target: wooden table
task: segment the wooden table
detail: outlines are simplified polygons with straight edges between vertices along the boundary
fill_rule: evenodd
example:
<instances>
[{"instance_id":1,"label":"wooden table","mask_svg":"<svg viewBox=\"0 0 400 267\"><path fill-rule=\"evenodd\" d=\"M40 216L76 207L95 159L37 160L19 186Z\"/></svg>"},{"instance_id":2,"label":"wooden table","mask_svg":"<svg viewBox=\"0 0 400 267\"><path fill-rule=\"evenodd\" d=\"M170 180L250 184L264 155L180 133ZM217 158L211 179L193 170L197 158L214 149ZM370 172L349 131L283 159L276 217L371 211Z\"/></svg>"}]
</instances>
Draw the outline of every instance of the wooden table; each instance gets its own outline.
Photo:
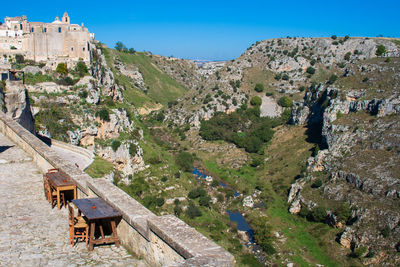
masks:
<instances>
[{"instance_id":1,"label":"wooden table","mask_svg":"<svg viewBox=\"0 0 400 267\"><path fill-rule=\"evenodd\" d=\"M88 220L90 225L89 250L93 250L93 246L96 244L100 244L115 243L118 248L119 246L119 239L117 233L116 225L116 221L122 217L120 213L109 205L101 198L88 198L84 199L76 199L72 201L77 207L79 211L85 215ZM103 225L108 222L111 226L112 233L110 237L105 237L103 229ZM97 223L100 230L101 237L95 240L95 233L96 225Z\"/></svg>"},{"instance_id":2,"label":"wooden table","mask_svg":"<svg viewBox=\"0 0 400 267\"><path fill-rule=\"evenodd\" d=\"M73 190L74 194L74 199L78 198L77 197L77 191L76 184L69 178L65 176L60 172L54 172L52 173L47 173L46 175L51 186L55 188L57 192L57 205L59 210L60 208L60 192L62 191Z\"/></svg>"}]
</instances>

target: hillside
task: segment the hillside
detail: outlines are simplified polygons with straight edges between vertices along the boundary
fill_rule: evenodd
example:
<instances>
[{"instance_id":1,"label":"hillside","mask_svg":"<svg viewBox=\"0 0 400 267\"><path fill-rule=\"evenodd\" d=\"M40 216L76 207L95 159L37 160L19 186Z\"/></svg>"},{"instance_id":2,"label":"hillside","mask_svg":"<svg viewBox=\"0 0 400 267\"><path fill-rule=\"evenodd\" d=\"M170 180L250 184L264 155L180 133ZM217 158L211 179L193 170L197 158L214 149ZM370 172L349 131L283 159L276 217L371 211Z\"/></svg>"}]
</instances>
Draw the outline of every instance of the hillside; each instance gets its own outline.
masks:
<instances>
[{"instance_id":1,"label":"hillside","mask_svg":"<svg viewBox=\"0 0 400 267\"><path fill-rule=\"evenodd\" d=\"M335 37L328 38L290 38L267 40L255 43L238 58L229 62L218 62L199 67L192 61L165 57L140 52L118 51L106 48L98 43L93 51L93 63L84 74L70 68L67 75L30 63L22 64L21 68L29 67L26 81L35 117L36 130L42 134L94 150L98 156L86 172L95 177L106 177L157 214L174 214L231 252L238 261L238 266L281 265L292 263L299 266L321 265L328 266L361 266L367 264L394 266L399 264L399 157L399 91L399 39ZM235 223L232 214L246 220L251 230ZM204 175L204 179L192 174L194 167Z\"/></svg>"}]
</instances>

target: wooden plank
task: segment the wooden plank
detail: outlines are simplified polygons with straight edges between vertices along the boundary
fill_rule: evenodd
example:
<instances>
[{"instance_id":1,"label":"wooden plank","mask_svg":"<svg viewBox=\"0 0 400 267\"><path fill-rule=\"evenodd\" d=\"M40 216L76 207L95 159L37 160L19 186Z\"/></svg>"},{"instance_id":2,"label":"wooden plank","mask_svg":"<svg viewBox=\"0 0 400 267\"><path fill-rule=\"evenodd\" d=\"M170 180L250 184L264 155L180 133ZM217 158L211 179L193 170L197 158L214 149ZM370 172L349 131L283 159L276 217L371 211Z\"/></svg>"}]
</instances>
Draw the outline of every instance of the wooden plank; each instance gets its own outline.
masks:
<instances>
[{"instance_id":1,"label":"wooden plank","mask_svg":"<svg viewBox=\"0 0 400 267\"><path fill-rule=\"evenodd\" d=\"M103 199L99 198L86 198L84 199L77 199L72 201L83 214L90 220L94 220L110 218L121 217L122 215L116 210L106 203Z\"/></svg>"}]
</instances>

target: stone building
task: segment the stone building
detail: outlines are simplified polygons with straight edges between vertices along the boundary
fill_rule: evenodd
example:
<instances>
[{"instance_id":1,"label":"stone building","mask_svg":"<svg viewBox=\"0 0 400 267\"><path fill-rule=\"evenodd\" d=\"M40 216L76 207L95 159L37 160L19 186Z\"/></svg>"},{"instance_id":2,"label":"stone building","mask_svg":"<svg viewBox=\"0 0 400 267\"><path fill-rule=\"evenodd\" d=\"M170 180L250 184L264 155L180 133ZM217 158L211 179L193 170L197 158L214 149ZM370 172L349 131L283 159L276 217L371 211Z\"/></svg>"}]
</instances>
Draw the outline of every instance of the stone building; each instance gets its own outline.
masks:
<instances>
[{"instance_id":1,"label":"stone building","mask_svg":"<svg viewBox=\"0 0 400 267\"><path fill-rule=\"evenodd\" d=\"M61 19L61 21L58 16L52 23L34 22L29 22L26 16L16 17L6 17L3 24L0 27L0 61L7 61L9 57L19 54L24 55L25 59L32 60L37 62L44 61L53 68L60 62L64 62L71 66L75 64L77 61L82 60L89 65L91 58L91 45L95 35L91 33L83 25L73 24L70 23L70 18L66 11Z\"/></svg>"}]
</instances>

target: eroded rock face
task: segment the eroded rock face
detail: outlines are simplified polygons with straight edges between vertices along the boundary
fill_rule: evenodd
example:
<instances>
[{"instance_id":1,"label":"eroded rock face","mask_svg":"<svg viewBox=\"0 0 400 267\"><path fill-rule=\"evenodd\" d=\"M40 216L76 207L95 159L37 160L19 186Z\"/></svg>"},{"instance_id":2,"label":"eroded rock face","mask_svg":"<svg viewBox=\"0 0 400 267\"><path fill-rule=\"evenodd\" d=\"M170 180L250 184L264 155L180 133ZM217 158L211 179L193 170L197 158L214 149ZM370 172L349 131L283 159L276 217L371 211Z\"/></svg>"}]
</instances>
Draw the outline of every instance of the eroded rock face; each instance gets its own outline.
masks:
<instances>
[{"instance_id":1,"label":"eroded rock face","mask_svg":"<svg viewBox=\"0 0 400 267\"><path fill-rule=\"evenodd\" d=\"M25 86L19 82L7 81L6 85L6 89L4 97L4 106L7 114L15 120L20 124L26 129L35 135L35 128L34 119L31 112L31 108L29 98Z\"/></svg>"}]
</instances>

